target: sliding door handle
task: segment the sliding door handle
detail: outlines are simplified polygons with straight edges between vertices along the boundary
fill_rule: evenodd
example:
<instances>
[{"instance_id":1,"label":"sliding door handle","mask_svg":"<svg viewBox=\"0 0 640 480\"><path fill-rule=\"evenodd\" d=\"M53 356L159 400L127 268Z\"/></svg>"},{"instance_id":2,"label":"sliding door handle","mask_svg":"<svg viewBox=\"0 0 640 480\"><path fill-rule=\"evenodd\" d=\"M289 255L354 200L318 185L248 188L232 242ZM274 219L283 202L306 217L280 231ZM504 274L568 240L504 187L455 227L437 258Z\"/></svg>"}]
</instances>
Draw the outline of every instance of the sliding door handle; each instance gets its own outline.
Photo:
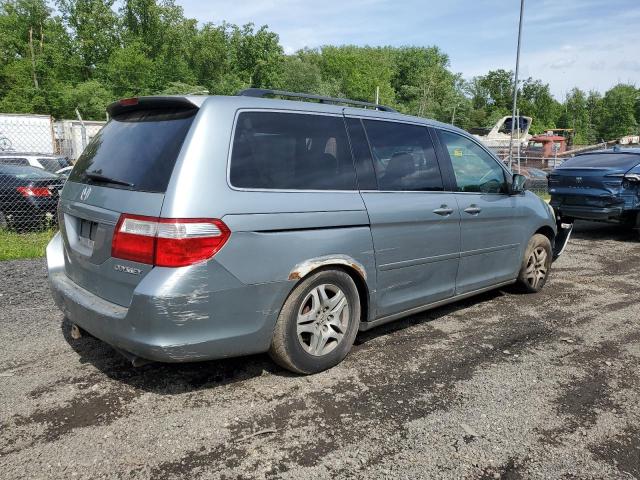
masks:
<instances>
[{"instance_id":1,"label":"sliding door handle","mask_svg":"<svg viewBox=\"0 0 640 480\"><path fill-rule=\"evenodd\" d=\"M464 208L464 212L469 214L471 215L475 215L479 214L482 210L482 209L478 207L474 204L472 204L472 205L465 209Z\"/></svg>"},{"instance_id":2,"label":"sliding door handle","mask_svg":"<svg viewBox=\"0 0 640 480\"><path fill-rule=\"evenodd\" d=\"M435 213L442 216L447 216L452 214L453 213L453 209L448 207L448 206L443 204L440 208L433 209L433 213Z\"/></svg>"}]
</instances>

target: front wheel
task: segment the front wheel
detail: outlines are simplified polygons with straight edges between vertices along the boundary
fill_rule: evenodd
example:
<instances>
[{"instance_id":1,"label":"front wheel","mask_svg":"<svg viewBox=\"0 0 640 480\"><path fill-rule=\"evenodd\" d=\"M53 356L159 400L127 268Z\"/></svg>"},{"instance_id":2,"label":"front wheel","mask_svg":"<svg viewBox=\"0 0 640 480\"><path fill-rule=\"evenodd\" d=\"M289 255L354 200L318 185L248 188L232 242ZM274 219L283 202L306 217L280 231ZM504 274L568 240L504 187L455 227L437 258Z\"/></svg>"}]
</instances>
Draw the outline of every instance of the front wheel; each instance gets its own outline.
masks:
<instances>
[{"instance_id":1,"label":"front wheel","mask_svg":"<svg viewBox=\"0 0 640 480\"><path fill-rule=\"evenodd\" d=\"M332 367L341 362L346 356L351 348L358 330L361 312L359 295L356 285L348 274L339 270L325 270L314 274L305 279L293 290L284 304L276 324L269 353L272 359L281 366L297 373L308 374L319 372Z\"/></svg>"},{"instance_id":2,"label":"front wheel","mask_svg":"<svg viewBox=\"0 0 640 480\"><path fill-rule=\"evenodd\" d=\"M516 284L523 291L529 293L535 293L540 291L545 284L549 274L552 260L552 251L551 244L548 238L541 234L535 234L530 240L527 247Z\"/></svg>"}]
</instances>

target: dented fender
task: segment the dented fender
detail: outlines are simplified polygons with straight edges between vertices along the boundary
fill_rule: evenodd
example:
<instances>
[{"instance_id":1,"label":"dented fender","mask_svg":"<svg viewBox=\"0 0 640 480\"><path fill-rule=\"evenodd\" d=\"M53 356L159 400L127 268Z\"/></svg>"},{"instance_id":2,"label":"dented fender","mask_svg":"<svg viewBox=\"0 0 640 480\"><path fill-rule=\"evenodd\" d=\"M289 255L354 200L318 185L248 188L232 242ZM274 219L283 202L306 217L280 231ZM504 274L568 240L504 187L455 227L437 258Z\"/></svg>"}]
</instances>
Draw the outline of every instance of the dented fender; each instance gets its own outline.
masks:
<instances>
[{"instance_id":1,"label":"dented fender","mask_svg":"<svg viewBox=\"0 0 640 480\"><path fill-rule=\"evenodd\" d=\"M362 278L366 281L367 277L366 271L363 265L347 255L337 254L318 257L306 260L295 265L288 275L288 280L298 280L303 278L313 271L323 267L335 265L342 265L352 268L357 271Z\"/></svg>"}]
</instances>

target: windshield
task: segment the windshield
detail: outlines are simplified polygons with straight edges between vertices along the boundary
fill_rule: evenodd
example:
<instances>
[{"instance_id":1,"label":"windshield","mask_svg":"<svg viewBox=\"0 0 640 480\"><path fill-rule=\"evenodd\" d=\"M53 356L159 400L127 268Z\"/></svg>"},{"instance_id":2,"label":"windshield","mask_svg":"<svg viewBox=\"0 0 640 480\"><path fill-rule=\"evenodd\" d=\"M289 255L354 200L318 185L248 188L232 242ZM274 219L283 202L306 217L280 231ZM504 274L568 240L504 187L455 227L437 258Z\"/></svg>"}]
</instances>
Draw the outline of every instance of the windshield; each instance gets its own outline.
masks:
<instances>
[{"instance_id":1,"label":"windshield","mask_svg":"<svg viewBox=\"0 0 640 480\"><path fill-rule=\"evenodd\" d=\"M68 180L83 183L93 183L99 180L89 178L88 173L94 174L105 179L109 178L132 186L99 181L115 188L130 188L136 190L154 192L165 192L181 147L194 118L197 109L181 110L135 110L134 111L114 117L92 140L81 155Z\"/></svg>"}]
</instances>

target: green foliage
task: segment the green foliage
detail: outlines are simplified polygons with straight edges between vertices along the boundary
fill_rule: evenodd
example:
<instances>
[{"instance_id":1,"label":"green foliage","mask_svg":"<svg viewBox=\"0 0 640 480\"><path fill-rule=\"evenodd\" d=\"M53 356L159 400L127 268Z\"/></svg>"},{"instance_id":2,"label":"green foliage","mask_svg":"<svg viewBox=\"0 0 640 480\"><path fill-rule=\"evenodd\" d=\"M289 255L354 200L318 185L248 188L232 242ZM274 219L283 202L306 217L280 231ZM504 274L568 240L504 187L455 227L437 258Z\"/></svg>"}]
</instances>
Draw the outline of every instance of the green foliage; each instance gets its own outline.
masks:
<instances>
[{"instance_id":1,"label":"green foliage","mask_svg":"<svg viewBox=\"0 0 640 480\"><path fill-rule=\"evenodd\" d=\"M35 258L44 256L46 247L48 243L55 233L55 230L48 230L37 232L21 233L0 229L0 261L28 258Z\"/></svg>"},{"instance_id":2,"label":"green foliage","mask_svg":"<svg viewBox=\"0 0 640 480\"><path fill-rule=\"evenodd\" d=\"M58 118L74 118L76 107L85 119L103 119L105 105L120 97L153 94L231 94L248 87L272 88L373 101L378 89L380 102L394 107L403 112L455 124L465 129L490 127L500 118L512 113L513 73L500 68L466 81L450 69L449 57L437 47L393 47L325 46L285 55L276 34L265 26L200 23L184 16L183 8L170 0L0 0L0 111L50 114ZM521 114L533 117L531 133L538 133L557 126L575 129L575 143L589 143L637 132L640 121L640 93L633 85L618 85L602 96L595 92L571 91L561 103L554 99L547 84L529 78L519 83L518 106Z\"/></svg>"},{"instance_id":3,"label":"green foliage","mask_svg":"<svg viewBox=\"0 0 640 480\"><path fill-rule=\"evenodd\" d=\"M606 92L602 101L602 113L600 117L599 130L604 139L611 139L626 135L633 134L638 132L638 124L635 107L639 93L635 86L620 84Z\"/></svg>"}]
</instances>

